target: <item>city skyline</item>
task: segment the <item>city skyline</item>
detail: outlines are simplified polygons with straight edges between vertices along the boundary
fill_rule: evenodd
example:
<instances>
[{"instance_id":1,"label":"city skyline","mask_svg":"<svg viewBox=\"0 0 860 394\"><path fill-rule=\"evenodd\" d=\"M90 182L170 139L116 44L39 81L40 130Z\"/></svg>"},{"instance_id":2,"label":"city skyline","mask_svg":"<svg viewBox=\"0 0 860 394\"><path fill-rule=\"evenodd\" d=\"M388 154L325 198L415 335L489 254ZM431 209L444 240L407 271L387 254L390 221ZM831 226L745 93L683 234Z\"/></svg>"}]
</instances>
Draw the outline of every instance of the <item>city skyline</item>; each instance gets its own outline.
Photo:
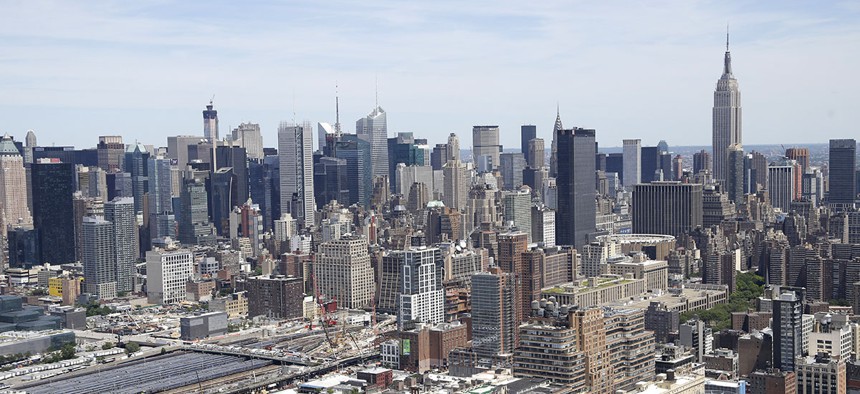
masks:
<instances>
[{"instance_id":1,"label":"city skyline","mask_svg":"<svg viewBox=\"0 0 860 394\"><path fill-rule=\"evenodd\" d=\"M64 3L10 4L0 19L0 33L8 44L7 61L0 64L0 82L7 94L0 98L0 130L23 140L28 129L34 129L42 145L87 146L100 135L120 134L143 143L161 145L168 135L200 134L199 112L214 94L222 136L243 122L259 123L265 144L273 147L279 121L333 122L336 84L345 125L366 115L376 102L390 113L388 136L407 130L434 143L442 143L451 131L463 137L473 125L499 124L501 144L509 149L518 147L520 124L537 124L537 136L549 141L557 103L566 124L597 129L600 146L620 146L623 138L641 138L644 146L665 139L672 145L709 145L713 83L721 68L726 20L731 23L734 74L744 83L745 144L759 144L779 138L790 144L851 137L860 82L845 77L860 64L856 48L858 8L847 3L810 7L799 4L765 3L756 5L664 3L657 7L629 5L623 14L605 5L553 3L526 7L511 3L451 7L381 3L360 8L341 3L243 6L241 14L229 4L216 2L204 9L182 4L159 5L112 3L108 6ZM822 130L823 140L809 141L809 130ZM352 22L357 18L369 19L368 28ZM661 103L658 112L641 103ZM49 25L48 29L31 29L35 25Z\"/></svg>"}]
</instances>

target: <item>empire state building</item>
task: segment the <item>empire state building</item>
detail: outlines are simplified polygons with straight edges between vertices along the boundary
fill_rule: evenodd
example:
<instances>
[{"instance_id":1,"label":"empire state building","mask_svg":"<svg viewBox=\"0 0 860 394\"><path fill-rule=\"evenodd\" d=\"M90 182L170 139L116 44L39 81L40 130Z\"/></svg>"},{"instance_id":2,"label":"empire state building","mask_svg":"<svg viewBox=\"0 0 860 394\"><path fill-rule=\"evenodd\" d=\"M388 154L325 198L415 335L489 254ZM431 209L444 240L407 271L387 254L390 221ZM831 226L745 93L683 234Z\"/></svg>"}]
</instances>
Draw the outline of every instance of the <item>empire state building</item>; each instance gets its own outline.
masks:
<instances>
[{"instance_id":1,"label":"empire state building","mask_svg":"<svg viewBox=\"0 0 860 394\"><path fill-rule=\"evenodd\" d=\"M725 183L728 175L728 148L734 144L742 144L741 109L741 98L738 83L732 72L728 37L727 33L726 50L724 60L724 67L722 75L718 81L714 95L714 99L712 127L712 154L713 160L714 178L717 182Z\"/></svg>"}]
</instances>

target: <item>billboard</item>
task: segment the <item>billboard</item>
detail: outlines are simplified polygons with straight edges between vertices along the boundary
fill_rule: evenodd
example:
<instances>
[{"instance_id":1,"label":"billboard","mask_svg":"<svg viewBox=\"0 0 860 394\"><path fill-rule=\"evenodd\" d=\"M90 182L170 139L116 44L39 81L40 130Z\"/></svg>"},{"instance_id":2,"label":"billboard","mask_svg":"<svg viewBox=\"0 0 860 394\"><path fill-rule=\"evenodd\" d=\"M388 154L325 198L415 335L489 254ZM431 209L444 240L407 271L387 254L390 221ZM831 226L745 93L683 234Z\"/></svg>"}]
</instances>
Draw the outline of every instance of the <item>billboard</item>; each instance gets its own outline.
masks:
<instances>
[{"instance_id":1,"label":"billboard","mask_svg":"<svg viewBox=\"0 0 860 394\"><path fill-rule=\"evenodd\" d=\"M402 342L402 350L401 354L404 355L410 355L411 353L411 343L410 339L403 339Z\"/></svg>"}]
</instances>

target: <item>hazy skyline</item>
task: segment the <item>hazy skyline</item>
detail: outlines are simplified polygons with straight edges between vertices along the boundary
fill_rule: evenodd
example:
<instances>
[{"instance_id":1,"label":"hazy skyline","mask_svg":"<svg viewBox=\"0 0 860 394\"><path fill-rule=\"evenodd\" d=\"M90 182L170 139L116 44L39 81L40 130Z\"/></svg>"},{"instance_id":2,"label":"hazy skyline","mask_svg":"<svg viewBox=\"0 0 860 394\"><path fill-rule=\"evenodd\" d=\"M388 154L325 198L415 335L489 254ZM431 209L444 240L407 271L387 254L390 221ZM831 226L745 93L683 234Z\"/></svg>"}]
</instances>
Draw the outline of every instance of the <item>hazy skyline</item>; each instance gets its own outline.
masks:
<instances>
[{"instance_id":1,"label":"hazy skyline","mask_svg":"<svg viewBox=\"0 0 860 394\"><path fill-rule=\"evenodd\" d=\"M165 145L167 135L203 133L201 112L214 93L222 137L241 122L260 123L266 147L276 146L277 124L283 120L334 122L335 83L339 85L341 125L353 133L355 121L373 110L377 78L380 105L387 111L389 135L408 130L432 143L443 143L451 131L458 134L467 149L472 125L498 124L504 147L519 147L519 125L536 124L539 136L549 141L558 102L565 126L595 128L600 146L620 146L622 138L641 138L644 146L665 139L671 145L710 145L713 90L722 70L726 24L730 21L733 68L743 96L744 144L824 142L828 139L857 136L860 79L853 76L860 64L860 3L746 2L539 2L434 2L430 3L272 2L60 2L14 1L0 5L0 35L4 44L0 57L0 130L22 141L28 129L34 129L41 145L95 146L98 135L120 134L129 142Z\"/></svg>"}]
</instances>

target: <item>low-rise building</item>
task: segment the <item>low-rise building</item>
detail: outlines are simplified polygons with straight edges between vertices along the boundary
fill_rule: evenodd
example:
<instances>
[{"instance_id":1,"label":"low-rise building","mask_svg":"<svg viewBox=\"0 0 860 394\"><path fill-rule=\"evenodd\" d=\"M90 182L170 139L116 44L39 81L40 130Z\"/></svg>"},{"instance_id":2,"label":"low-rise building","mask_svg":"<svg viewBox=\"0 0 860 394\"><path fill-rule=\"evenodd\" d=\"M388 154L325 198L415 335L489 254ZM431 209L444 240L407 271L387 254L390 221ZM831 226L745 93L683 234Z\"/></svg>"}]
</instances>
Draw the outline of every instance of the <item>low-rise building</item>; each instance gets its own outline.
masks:
<instances>
[{"instance_id":1,"label":"low-rise building","mask_svg":"<svg viewBox=\"0 0 860 394\"><path fill-rule=\"evenodd\" d=\"M748 388L748 394L796 394L797 388L796 376L794 372L788 371L781 371L777 369L769 369L765 370L758 370L749 375L748 379L749 383Z\"/></svg>"},{"instance_id":2,"label":"low-rise building","mask_svg":"<svg viewBox=\"0 0 860 394\"><path fill-rule=\"evenodd\" d=\"M368 368L357 372L357 378L367 382L368 386L383 389L392 383L393 379L393 372L391 369L379 367Z\"/></svg>"},{"instance_id":3,"label":"low-rise building","mask_svg":"<svg viewBox=\"0 0 860 394\"><path fill-rule=\"evenodd\" d=\"M213 298L209 303L209 309L213 311L218 311L227 313L229 319L231 319L247 315L249 310L247 292L245 291L238 292L232 293L224 297Z\"/></svg>"},{"instance_id":4,"label":"low-rise building","mask_svg":"<svg viewBox=\"0 0 860 394\"><path fill-rule=\"evenodd\" d=\"M186 282L186 300L193 302L208 302L212 300L212 295L216 287L216 284L214 280L205 280L203 281L190 281Z\"/></svg>"},{"instance_id":5,"label":"low-rise building","mask_svg":"<svg viewBox=\"0 0 860 394\"><path fill-rule=\"evenodd\" d=\"M672 371L668 374L658 374L653 381L638 382L634 388L627 390L618 390L615 394L700 394L705 393L705 377L700 375L675 375Z\"/></svg>"},{"instance_id":6,"label":"low-rise building","mask_svg":"<svg viewBox=\"0 0 860 394\"><path fill-rule=\"evenodd\" d=\"M430 363L431 367L441 367L447 364L448 353L455 348L467 345L467 337L468 327L458 321L449 323L444 323L438 324L430 328L429 338L430 354Z\"/></svg>"},{"instance_id":7,"label":"low-rise building","mask_svg":"<svg viewBox=\"0 0 860 394\"><path fill-rule=\"evenodd\" d=\"M227 333L228 325L228 317L226 312L210 312L203 314L180 318L180 338L187 341L191 341L203 339L213 336L222 335Z\"/></svg>"},{"instance_id":8,"label":"low-rise building","mask_svg":"<svg viewBox=\"0 0 860 394\"><path fill-rule=\"evenodd\" d=\"M50 331L28 332L5 332L0 335L0 355L9 355L18 353L23 354L38 354L47 352L52 349L58 349L67 343L75 343L75 334L70 331L65 331L52 330Z\"/></svg>"},{"instance_id":9,"label":"low-rise building","mask_svg":"<svg viewBox=\"0 0 860 394\"><path fill-rule=\"evenodd\" d=\"M634 279L630 273L624 276L604 274L600 276L575 281L571 283L543 289L540 296L544 298L555 297L559 304L566 305L578 305L582 307L598 306L641 295L646 291L646 281L642 279Z\"/></svg>"}]
</instances>

